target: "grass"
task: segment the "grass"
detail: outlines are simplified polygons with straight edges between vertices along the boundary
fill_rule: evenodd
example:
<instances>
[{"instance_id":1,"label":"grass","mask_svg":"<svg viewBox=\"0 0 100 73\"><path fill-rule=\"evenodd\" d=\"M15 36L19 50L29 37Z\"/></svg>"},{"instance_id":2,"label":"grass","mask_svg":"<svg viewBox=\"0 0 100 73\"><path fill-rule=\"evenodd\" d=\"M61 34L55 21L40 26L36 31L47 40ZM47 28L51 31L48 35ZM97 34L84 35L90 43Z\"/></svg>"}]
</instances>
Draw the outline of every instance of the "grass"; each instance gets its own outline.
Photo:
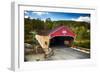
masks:
<instances>
[{"instance_id":1,"label":"grass","mask_svg":"<svg viewBox=\"0 0 100 73\"><path fill-rule=\"evenodd\" d=\"M73 44L74 46L86 48L90 49L90 40L83 40L81 41L74 41Z\"/></svg>"}]
</instances>

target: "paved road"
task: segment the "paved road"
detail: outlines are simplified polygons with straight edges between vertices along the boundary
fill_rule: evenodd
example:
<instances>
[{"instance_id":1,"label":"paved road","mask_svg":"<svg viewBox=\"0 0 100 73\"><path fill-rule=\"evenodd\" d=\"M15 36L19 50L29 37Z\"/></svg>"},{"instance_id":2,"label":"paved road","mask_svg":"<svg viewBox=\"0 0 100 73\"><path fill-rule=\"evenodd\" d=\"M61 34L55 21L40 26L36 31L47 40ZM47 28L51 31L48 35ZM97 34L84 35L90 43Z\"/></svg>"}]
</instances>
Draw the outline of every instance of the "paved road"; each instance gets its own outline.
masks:
<instances>
[{"instance_id":1,"label":"paved road","mask_svg":"<svg viewBox=\"0 0 100 73\"><path fill-rule=\"evenodd\" d=\"M28 60L26 61L35 61L39 59L40 61L44 61L47 60L45 61L56 60L65 60L78 59L86 59L90 58L90 54L85 53L81 52L78 51L71 48L65 47L52 47L52 48L54 51L54 55L46 59L44 58L44 54L38 54L34 55L34 54L27 55L24 57Z\"/></svg>"},{"instance_id":2,"label":"paved road","mask_svg":"<svg viewBox=\"0 0 100 73\"><path fill-rule=\"evenodd\" d=\"M85 53L77 51L71 48L63 47L55 47L51 48L54 49L54 53L56 53L51 57L46 60L64 60L77 59L85 59L90 58L90 54Z\"/></svg>"}]
</instances>

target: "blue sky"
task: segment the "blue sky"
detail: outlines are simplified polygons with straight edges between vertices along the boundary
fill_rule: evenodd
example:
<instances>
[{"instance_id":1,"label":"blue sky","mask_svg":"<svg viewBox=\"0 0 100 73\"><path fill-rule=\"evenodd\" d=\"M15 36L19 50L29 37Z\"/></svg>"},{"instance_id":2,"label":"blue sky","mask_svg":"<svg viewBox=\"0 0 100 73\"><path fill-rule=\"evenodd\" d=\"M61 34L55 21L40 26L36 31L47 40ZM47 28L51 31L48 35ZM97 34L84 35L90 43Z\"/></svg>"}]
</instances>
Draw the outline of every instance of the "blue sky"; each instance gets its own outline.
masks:
<instances>
[{"instance_id":1,"label":"blue sky","mask_svg":"<svg viewBox=\"0 0 100 73\"><path fill-rule=\"evenodd\" d=\"M71 13L57 12L43 12L29 11L24 11L24 17L26 18L30 17L32 19L37 19L38 18L45 21L46 18L51 18L52 21L65 20L70 20L77 21L81 21L90 22L90 14L78 13Z\"/></svg>"}]
</instances>

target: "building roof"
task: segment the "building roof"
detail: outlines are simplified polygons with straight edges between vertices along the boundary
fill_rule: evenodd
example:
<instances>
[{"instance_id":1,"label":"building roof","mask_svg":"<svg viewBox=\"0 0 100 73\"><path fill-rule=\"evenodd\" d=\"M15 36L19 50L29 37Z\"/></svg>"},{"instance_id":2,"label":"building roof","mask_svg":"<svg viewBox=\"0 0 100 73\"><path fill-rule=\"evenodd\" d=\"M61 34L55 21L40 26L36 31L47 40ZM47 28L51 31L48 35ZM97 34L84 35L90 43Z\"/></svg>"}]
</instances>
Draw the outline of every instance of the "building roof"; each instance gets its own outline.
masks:
<instances>
[{"instance_id":1,"label":"building roof","mask_svg":"<svg viewBox=\"0 0 100 73\"><path fill-rule=\"evenodd\" d=\"M45 36L49 35L51 38L57 36L69 36L75 38L76 35L69 27L65 26L57 26L57 27L51 30L43 30L38 34L40 35L44 35Z\"/></svg>"},{"instance_id":2,"label":"building roof","mask_svg":"<svg viewBox=\"0 0 100 73\"><path fill-rule=\"evenodd\" d=\"M76 34L69 28L65 26L60 26L56 28L50 31L52 32L49 32L49 37L50 35L52 39L52 37L61 36L69 36L75 38Z\"/></svg>"}]
</instances>

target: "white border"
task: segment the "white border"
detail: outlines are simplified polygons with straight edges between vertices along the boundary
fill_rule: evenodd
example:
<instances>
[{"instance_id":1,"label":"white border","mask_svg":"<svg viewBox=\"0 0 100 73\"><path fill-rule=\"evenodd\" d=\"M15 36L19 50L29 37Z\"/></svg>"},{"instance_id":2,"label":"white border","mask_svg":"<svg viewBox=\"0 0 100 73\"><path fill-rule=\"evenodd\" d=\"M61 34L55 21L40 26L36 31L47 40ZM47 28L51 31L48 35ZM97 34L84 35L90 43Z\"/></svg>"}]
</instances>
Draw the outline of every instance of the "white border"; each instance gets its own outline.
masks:
<instances>
[{"instance_id":1,"label":"white border","mask_svg":"<svg viewBox=\"0 0 100 73\"><path fill-rule=\"evenodd\" d=\"M11 69L16 70L21 70L25 69L25 70L29 69L27 70L32 69L41 69L54 68L58 67L56 68L65 67L75 67L86 66L90 66L95 64L96 56L95 58L96 54L96 50L94 45L93 47L94 41L95 36L96 38L95 34L96 28L95 30L96 26L97 25L93 25L96 24L96 13L95 15L96 11L95 8L86 7L82 8L82 7L80 8L76 6L59 7L53 6L48 6L32 5L30 2L29 4L27 3L28 4L22 3L13 3L12 6L13 4L12 9L12 13L14 13L12 19L12 25L13 23L12 30L13 30L12 34L14 35L13 37L12 46L13 44L12 51L12 60ZM91 15L91 36L92 34L91 39L91 59L85 59L77 60L73 60L57 61L51 61L35 62L24 62L24 10L40 11L44 11L59 12L67 12L82 13L90 13Z\"/></svg>"}]
</instances>

